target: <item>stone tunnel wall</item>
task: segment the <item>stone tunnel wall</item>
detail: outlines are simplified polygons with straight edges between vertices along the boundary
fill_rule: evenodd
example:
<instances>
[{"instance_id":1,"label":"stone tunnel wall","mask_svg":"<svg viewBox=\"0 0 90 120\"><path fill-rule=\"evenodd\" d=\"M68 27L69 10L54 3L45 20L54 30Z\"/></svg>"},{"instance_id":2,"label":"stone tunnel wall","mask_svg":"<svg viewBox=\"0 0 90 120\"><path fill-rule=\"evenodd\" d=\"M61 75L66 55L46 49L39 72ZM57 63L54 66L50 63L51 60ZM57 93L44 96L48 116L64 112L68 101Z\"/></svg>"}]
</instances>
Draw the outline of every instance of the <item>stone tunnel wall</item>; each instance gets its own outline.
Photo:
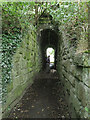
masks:
<instances>
[{"instance_id":1,"label":"stone tunnel wall","mask_svg":"<svg viewBox=\"0 0 90 120\"><path fill-rule=\"evenodd\" d=\"M86 118L84 117L90 118L90 53L83 50L81 49L85 49L85 45L86 47L88 43L84 39L84 43L82 42L82 48L80 48L81 44L79 44L81 42L78 42L78 44L77 46L73 46L75 45L69 41L71 40L66 36L65 30L64 32L60 33L60 39L58 44L58 48L57 65L57 69L60 77L61 83L64 88L63 93L65 95L66 99L67 102L69 107L70 113L72 117L77 118L75 117ZM82 39L83 38L79 39L82 40ZM82 51L84 52L79 52ZM82 35L81 37L83 37Z\"/></svg>"},{"instance_id":2,"label":"stone tunnel wall","mask_svg":"<svg viewBox=\"0 0 90 120\"><path fill-rule=\"evenodd\" d=\"M3 111L6 118L7 113L11 110L11 109L18 101L22 96L24 93L25 89L33 83L34 78L33 78L36 73L40 71L41 67L40 50L36 36L36 29L32 26L31 25L27 33L27 35L26 33L22 39L22 42L20 46L20 47L17 48L16 52L13 57L12 60L12 65L13 65L11 73L11 81L12 82L8 83L7 88L6 103L3 106Z\"/></svg>"}]
</instances>

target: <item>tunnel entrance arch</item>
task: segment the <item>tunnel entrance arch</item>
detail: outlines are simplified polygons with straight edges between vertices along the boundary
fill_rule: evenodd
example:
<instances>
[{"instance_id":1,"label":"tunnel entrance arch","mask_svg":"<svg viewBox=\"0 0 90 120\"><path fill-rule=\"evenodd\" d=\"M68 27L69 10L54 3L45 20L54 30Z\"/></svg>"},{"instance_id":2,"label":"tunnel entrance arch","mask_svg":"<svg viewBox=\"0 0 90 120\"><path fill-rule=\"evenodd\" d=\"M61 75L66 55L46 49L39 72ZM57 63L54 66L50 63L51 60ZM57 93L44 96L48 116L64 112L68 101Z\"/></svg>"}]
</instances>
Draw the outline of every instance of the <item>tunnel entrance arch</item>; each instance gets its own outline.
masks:
<instances>
[{"instance_id":1,"label":"tunnel entrance arch","mask_svg":"<svg viewBox=\"0 0 90 120\"><path fill-rule=\"evenodd\" d=\"M46 49L49 47L53 48L55 51L55 57L54 55L55 61L54 60L55 70L56 68L56 64L57 60L56 56L57 58L57 49L59 36L58 35L58 31L57 31L53 28L54 29L50 28L52 29L48 28L46 29L42 29L38 30L38 35L39 35L38 39L39 37L38 41L40 44L42 59L42 69L44 70L46 66Z\"/></svg>"}]
</instances>

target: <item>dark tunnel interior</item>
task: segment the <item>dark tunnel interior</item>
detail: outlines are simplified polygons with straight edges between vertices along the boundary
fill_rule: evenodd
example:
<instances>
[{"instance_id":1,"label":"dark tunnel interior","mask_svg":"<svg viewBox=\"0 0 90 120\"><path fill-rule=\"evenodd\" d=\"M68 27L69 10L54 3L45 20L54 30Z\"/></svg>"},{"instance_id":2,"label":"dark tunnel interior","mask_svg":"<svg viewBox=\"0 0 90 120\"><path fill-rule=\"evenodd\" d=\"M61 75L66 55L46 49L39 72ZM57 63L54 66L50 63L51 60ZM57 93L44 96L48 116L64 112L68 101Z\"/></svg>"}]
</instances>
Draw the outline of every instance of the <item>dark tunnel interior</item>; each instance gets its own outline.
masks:
<instances>
[{"instance_id":1,"label":"dark tunnel interior","mask_svg":"<svg viewBox=\"0 0 90 120\"><path fill-rule=\"evenodd\" d=\"M45 29L41 31L40 43L42 58L42 69L45 69L46 65L46 50L48 47L52 47L55 51L55 57L54 60L55 58L54 69L56 69L57 57L57 48L59 36L58 38L58 32L54 30L50 29Z\"/></svg>"}]
</instances>

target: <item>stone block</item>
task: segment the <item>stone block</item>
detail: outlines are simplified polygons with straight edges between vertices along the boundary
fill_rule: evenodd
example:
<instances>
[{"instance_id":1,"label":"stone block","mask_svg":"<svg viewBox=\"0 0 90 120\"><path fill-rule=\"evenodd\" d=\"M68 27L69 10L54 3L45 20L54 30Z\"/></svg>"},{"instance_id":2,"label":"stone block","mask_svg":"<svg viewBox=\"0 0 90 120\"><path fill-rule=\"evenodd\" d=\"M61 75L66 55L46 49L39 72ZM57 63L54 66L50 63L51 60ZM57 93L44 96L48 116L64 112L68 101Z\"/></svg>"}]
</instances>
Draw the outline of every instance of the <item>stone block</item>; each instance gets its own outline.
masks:
<instances>
[{"instance_id":1,"label":"stone block","mask_svg":"<svg viewBox=\"0 0 90 120\"><path fill-rule=\"evenodd\" d=\"M67 80L69 78L69 74L64 70L62 70L63 77L64 76Z\"/></svg>"},{"instance_id":2,"label":"stone block","mask_svg":"<svg viewBox=\"0 0 90 120\"><path fill-rule=\"evenodd\" d=\"M20 73L20 69L21 71L20 67L20 63L18 62L13 62L13 68L12 72L14 73L14 71L17 77Z\"/></svg>"},{"instance_id":3,"label":"stone block","mask_svg":"<svg viewBox=\"0 0 90 120\"><path fill-rule=\"evenodd\" d=\"M71 84L71 88L70 91L71 89L74 94L75 94L75 86L74 88Z\"/></svg>"},{"instance_id":4,"label":"stone block","mask_svg":"<svg viewBox=\"0 0 90 120\"><path fill-rule=\"evenodd\" d=\"M75 78L70 72L66 72L64 69L62 72L66 79L68 79L70 83L74 86L75 86Z\"/></svg>"},{"instance_id":5,"label":"stone block","mask_svg":"<svg viewBox=\"0 0 90 120\"><path fill-rule=\"evenodd\" d=\"M2 60L2 53L0 51L0 64Z\"/></svg>"},{"instance_id":6,"label":"stone block","mask_svg":"<svg viewBox=\"0 0 90 120\"><path fill-rule=\"evenodd\" d=\"M75 65L71 65L70 68L70 73L74 76L79 80L82 81L82 76L83 68L79 67L78 67Z\"/></svg>"},{"instance_id":7,"label":"stone block","mask_svg":"<svg viewBox=\"0 0 90 120\"><path fill-rule=\"evenodd\" d=\"M67 60L63 60L62 63L66 68L67 71L70 71L70 68L71 64L69 59Z\"/></svg>"},{"instance_id":8,"label":"stone block","mask_svg":"<svg viewBox=\"0 0 90 120\"><path fill-rule=\"evenodd\" d=\"M71 65L73 62L74 61L70 58L70 54L69 56Z\"/></svg>"},{"instance_id":9,"label":"stone block","mask_svg":"<svg viewBox=\"0 0 90 120\"><path fill-rule=\"evenodd\" d=\"M64 55L63 58L63 60L66 60L67 59L67 55Z\"/></svg>"},{"instance_id":10,"label":"stone block","mask_svg":"<svg viewBox=\"0 0 90 120\"><path fill-rule=\"evenodd\" d=\"M0 89L0 104L2 100L2 89Z\"/></svg>"},{"instance_id":11,"label":"stone block","mask_svg":"<svg viewBox=\"0 0 90 120\"><path fill-rule=\"evenodd\" d=\"M26 53L26 57L29 62L31 56L30 51L27 51Z\"/></svg>"},{"instance_id":12,"label":"stone block","mask_svg":"<svg viewBox=\"0 0 90 120\"><path fill-rule=\"evenodd\" d=\"M76 72L76 66L75 65L71 65L69 70L71 73L72 74L75 76Z\"/></svg>"},{"instance_id":13,"label":"stone block","mask_svg":"<svg viewBox=\"0 0 90 120\"><path fill-rule=\"evenodd\" d=\"M90 86L90 68L83 68L83 74L82 79L85 85L86 84L89 88Z\"/></svg>"},{"instance_id":14,"label":"stone block","mask_svg":"<svg viewBox=\"0 0 90 120\"><path fill-rule=\"evenodd\" d=\"M70 97L69 100L69 110L71 117L72 118L76 118L77 116L76 117L76 112L72 103L72 99L74 98Z\"/></svg>"},{"instance_id":15,"label":"stone block","mask_svg":"<svg viewBox=\"0 0 90 120\"><path fill-rule=\"evenodd\" d=\"M76 48L72 47L70 48L69 49L69 53L71 58L73 59L73 58L75 54L75 49Z\"/></svg>"},{"instance_id":16,"label":"stone block","mask_svg":"<svg viewBox=\"0 0 90 120\"><path fill-rule=\"evenodd\" d=\"M86 67L90 67L90 54L88 53L77 53L79 54L75 54L74 58L74 62L79 66Z\"/></svg>"},{"instance_id":17,"label":"stone block","mask_svg":"<svg viewBox=\"0 0 90 120\"><path fill-rule=\"evenodd\" d=\"M85 94L87 106L89 110L89 114L90 112L90 87L89 89L86 85L85 89L86 88L85 90Z\"/></svg>"},{"instance_id":18,"label":"stone block","mask_svg":"<svg viewBox=\"0 0 90 120\"><path fill-rule=\"evenodd\" d=\"M20 47L18 50L18 54L21 55L23 54L23 47Z\"/></svg>"},{"instance_id":19,"label":"stone block","mask_svg":"<svg viewBox=\"0 0 90 120\"><path fill-rule=\"evenodd\" d=\"M67 80L65 87L67 91L68 89L69 94L70 93L71 85L69 81Z\"/></svg>"},{"instance_id":20,"label":"stone block","mask_svg":"<svg viewBox=\"0 0 90 120\"><path fill-rule=\"evenodd\" d=\"M79 83L78 86L78 88L76 89L78 97L81 102L82 105L85 109L86 105L90 110L90 88L89 88L85 85L83 83Z\"/></svg>"},{"instance_id":21,"label":"stone block","mask_svg":"<svg viewBox=\"0 0 90 120\"><path fill-rule=\"evenodd\" d=\"M64 82L64 87L66 88L64 88L66 92L67 88L67 79L65 77Z\"/></svg>"},{"instance_id":22,"label":"stone block","mask_svg":"<svg viewBox=\"0 0 90 120\"><path fill-rule=\"evenodd\" d=\"M86 106L87 102L86 104L86 98L85 93L86 95L86 87L81 81L78 85L78 98L81 102L83 106Z\"/></svg>"},{"instance_id":23,"label":"stone block","mask_svg":"<svg viewBox=\"0 0 90 120\"><path fill-rule=\"evenodd\" d=\"M0 120L2 119L2 103L0 101Z\"/></svg>"},{"instance_id":24,"label":"stone block","mask_svg":"<svg viewBox=\"0 0 90 120\"><path fill-rule=\"evenodd\" d=\"M23 74L23 72L20 76L20 84L22 85L28 81L29 77L28 73Z\"/></svg>"},{"instance_id":25,"label":"stone block","mask_svg":"<svg viewBox=\"0 0 90 120\"><path fill-rule=\"evenodd\" d=\"M66 47L68 50L69 44L68 40L64 39L66 40L62 41L64 42L65 49Z\"/></svg>"},{"instance_id":26,"label":"stone block","mask_svg":"<svg viewBox=\"0 0 90 120\"><path fill-rule=\"evenodd\" d=\"M20 63L19 61L16 67L15 71L17 71L17 74L20 75L21 74L21 70L20 66L21 68Z\"/></svg>"},{"instance_id":27,"label":"stone block","mask_svg":"<svg viewBox=\"0 0 90 120\"><path fill-rule=\"evenodd\" d=\"M13 88L15 89L20 83L20 76L16 76L18 77L14 77L13 80Z\"/></svg>"},{"instance_id":28,"label":"stone block","mask_svg":"<svg viewBox=\"0 0 90 120\"><path fill-rule=\"evenodd\" d=\"M77 79L75 82L75 92L76 96L78 96L78 92L79 82Z\"/></svg>"},{"instance_id":29,"label":"stone block","mask_svg":"<svg viewBox=\"0 0 90 120\"><path fill-rule=\"evenodd\" d=\"M20 57L19 56L19 49L15 52L18 54L15 54L13 58L13 62L18 62Z\"/></svg>"},{"instance_id":30,"label":"stone block","mask_svg":"<svg viewBox=\"0 0 90 120\"><path fill-rule=\"evenodd\" d=\"M70 90L70 99L69 97L70 104L74 104L73 103L74 94L72 90Z\"/></svg>"},{"instance_id":31,"label":"stone block","mask_svg":"<svg viewBox=\"0 0 90 120\"><path fill-rule=\"evenodd\" d=\"M20 69L20 70L24 69L25 65L25 64L22 63L26 62L21 55L19 61Z\"/></svg>"},{"instance_id":32,"label":"stone block","mask_svg":"<svg viewBox=\"0 0 90 120\"><path fill-rule=\"evenodd\" d=\"M75 82L76 78L72 75L70 73L68 79L73 86L75 86Z\"/></svg>"},{"instance_id":33,"label":"stone block","mask_svg":"<svg viewBox=\"0 0 90 120\"><path fill-rule=\"evenodd\" d=\"M20 76L24 76L24 75L28 74L28 69L26 68L22 69L20 72Z\"/></svg>"},{"instance_id":34,"label":"stone block","mask_svg":"<svg viewBox=\"0 0 90 120\"><path fill-rule=\"evenodd\" d=\"M62 73L60 76L61 79L60 79L62 83L65 79L65 78Z\"/></svg>"},{"instance_id":35,"label":"stone block","mask_svg":"<svg viewBox=\"0 0 90 120\"><path fill-rule=\"evenodd\" d=\"M12 69L11 77L13 81L15 78L16 77L18 76L17 71L15 71Z\"/></svg>"},{"instance_id":36,"label":"stone block","mask_svg":"<svg viewBox=\"0 0 90 120\"><path fill-rule=\"evenodd\" d=\"M20 64L21 69L25 69L27 67L27 63L25 59L23 58L22 57L22 62Z\"/></svg>"},{"instance_id":37,"label":"stone block","mask_svg":"<svg viewBox=\"0 0 90 120\"><path fill-rule=\"evenodd\" d=\"M80 118L86 118L84 116L85 112L85 108L82 106L80 106L80 111L79 112Z\"/></svg>"},{"instance_id":38,"label":"stone block","mask_svg":"<svg viewBox=\"0 0 90 120\"><path fill-rule=\"evenodd\" d=\"M70 94L69 96L68 91L64 91L65 95L65 100L67 103L68 105L69 103L69 99L66 99L70 97Z\"/></svg>"},{"instance_id":39,"label":"stone block","mask_svg":"<svg viewBox=\"0 0 90 120\"><path fill-rule=\"evenodd\" d=\"M76 96L75 94L73 100L73 105L78 114L79 114L81 104L77 97Z\"/></svg>"},{"instance_id":40,"label":"stone block","mask_svg":"<svg viewBox=\"0 0 90 120\"><path fill-rule=\"evenodd\" d=\"M79 116L80 104L79 100L78 99L72 90L71 88L70 92L69 103L69 108L71 115L72 118L77 118ZM73 112L74 112L74 113L73 114Z\"/></svg>"},{"instance_id":41,"label":"stone block","mask_svg":"<svg viewBox=\"0 0 90 120\"><path fill-rule=\"evenodd\" d=\"M84 74L82 74L83 70L82 72L83 69L79 67L75 70L75 76L78 80L83 81L82 79L82 75Z\"/></svg>"}]
</instances>

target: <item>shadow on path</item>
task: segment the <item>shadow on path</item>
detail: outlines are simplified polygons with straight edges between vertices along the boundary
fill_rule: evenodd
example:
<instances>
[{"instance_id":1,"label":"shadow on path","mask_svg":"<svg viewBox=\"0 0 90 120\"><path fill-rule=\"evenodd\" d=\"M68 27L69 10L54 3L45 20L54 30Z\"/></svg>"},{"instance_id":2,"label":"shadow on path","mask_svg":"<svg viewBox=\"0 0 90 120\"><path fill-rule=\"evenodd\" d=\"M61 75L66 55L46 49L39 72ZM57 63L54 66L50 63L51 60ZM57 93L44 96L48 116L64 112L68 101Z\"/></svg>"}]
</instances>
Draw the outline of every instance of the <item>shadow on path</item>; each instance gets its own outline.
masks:
<instances>
[{"instance_id":1,"label":"shadow on path","mask_svg":"<svg viewBox=\"0 0 90 120\"><path fill-rule=\"evenodd\" d=\"M62 88L60 88L61 90L58 91L60 92L59 95L60 94L58 97L58 92L57 84L59 80L58 79L57 73L56 72L52 70L50 73L46 73L44 72L40 73L36 79L35 80L33 85L29 87L29 88L24 95L17 105L14 107L9 116L9 118L70 118L70 116L68 110L67 104L65 102L63 98L62 92L59 91L63 91L62 90Z\"/></svg>"}]
</instances>

